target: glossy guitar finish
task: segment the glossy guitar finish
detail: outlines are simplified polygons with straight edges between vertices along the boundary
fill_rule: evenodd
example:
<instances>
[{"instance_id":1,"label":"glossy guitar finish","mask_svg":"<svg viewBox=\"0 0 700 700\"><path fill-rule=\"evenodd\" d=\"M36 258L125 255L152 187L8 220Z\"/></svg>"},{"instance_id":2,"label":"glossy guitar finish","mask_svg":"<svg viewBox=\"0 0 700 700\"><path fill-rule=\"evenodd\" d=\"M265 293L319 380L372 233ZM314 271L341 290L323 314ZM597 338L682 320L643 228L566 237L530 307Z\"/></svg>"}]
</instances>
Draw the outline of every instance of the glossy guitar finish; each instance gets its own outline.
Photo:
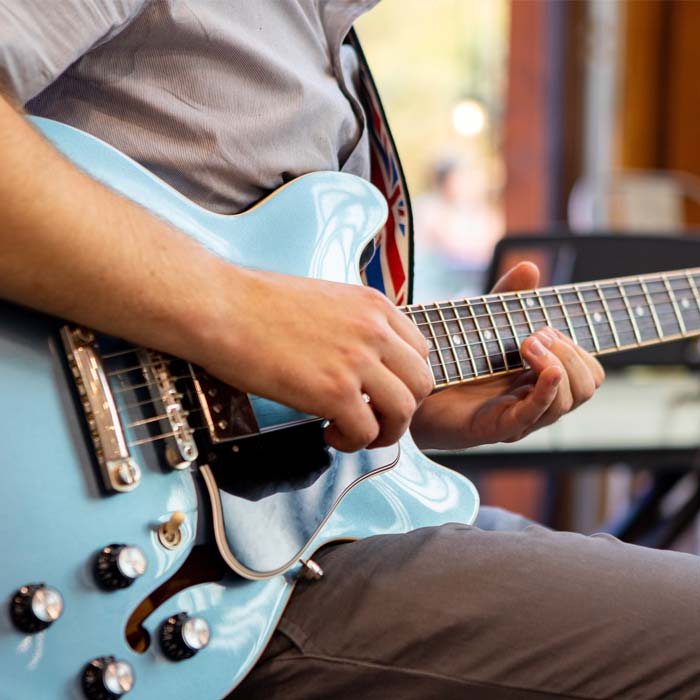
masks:
<instances>
[{"instance_id":1,"label":"glossy guitar finish","mask_svg":"<svg viewBox=\"0 0 700 700\"><path fill-rule=\"evenodd\" d=\"M209 536L207 499L195 476L201 464L182 472L167 468L153 442L132 449L143 473L140 485L130 493L102 494L57 332L62 322L4 303L0 309L0 415L2 419L2 484L5 508L0 527L3 566L0 570L0 697L63 700L84 699L80 679L83 668L92 658L110 655L128 662L134 670L135 688L125 696L148 700L215 700L226 696L261 654L292 591L301 563L326 542L408 530L451 521L473 522L479 497L469 481L425 459L408 435L382 455L333 453L327 479L302 503L299 491L277 491L280 533L297 529L301 534L288 546L264 548L267 561L287 564L286 554L303 541L303 549L282 574L272 575L268 565L266 577L253 581L229 572L219 581L188 586L155 608L142 624L151 641L145 653L134 652L124 636L128 618L146 597L174 575L199 539ZM336 173L315 173L292 182L249 212L232 218L202 210L113 148L72 128L40 118L34 124L83 170L168 220L220 256L236 264L343 282L359 283L358 262L363 249L383 222L387 207L378 192L362 179ZM15 629L9 615L9 598L22 585L42 582L59 590L65 601L64 615L42 633L26 634ZM116 542L141 547L149 563L145 574L128 588L107 593L96 586L92 572L94 559L102 547ZM160 628L168 616L182 612L196 614L209 622L212 642L194 657L177 663L166 659L157 642ZM161 544L156 532L175 510L186 514L180 546L170 550ZM252 399L262 423L284 422L301 416L262 399ZM224 508L235 522L237 508L245 505L254 523L256 504L267 499L240 497ZM233 551L246 516L226 533ZM334 511L336 501L354 480L368 475L347 493ZM233 554L256 564L256 552L243 552ZM247 542L272 535L260 530Z\"/></svg>"}]
</instances>

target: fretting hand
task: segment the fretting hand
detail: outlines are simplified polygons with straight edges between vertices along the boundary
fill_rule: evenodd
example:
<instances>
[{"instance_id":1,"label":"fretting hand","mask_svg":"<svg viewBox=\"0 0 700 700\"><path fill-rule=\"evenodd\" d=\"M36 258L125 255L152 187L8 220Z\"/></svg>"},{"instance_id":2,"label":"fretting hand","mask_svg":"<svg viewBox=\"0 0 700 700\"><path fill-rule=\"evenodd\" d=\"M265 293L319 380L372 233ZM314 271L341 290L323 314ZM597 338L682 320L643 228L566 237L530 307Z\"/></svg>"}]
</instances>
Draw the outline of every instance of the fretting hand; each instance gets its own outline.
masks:
<instances>
[{"instance_id":1,"label":"fretting hand","mask_svg":"<svg viewBox=\"0 0 700 700\"><path fill-rule=\"evenodd\" d=\"M541 329L522 342L521 353L531 369L522 373L474 382L442 391L422 403L413 420L411 430L415 441L423 448L461 448L498 442L513 442L539 428L550 424L591 397L604 380L604 371L596 359L558 331L551 329ZM511 269L492 290L498 293L536 288L540 271L531 263L522 263Z\"/></svg>"}]
</instances>

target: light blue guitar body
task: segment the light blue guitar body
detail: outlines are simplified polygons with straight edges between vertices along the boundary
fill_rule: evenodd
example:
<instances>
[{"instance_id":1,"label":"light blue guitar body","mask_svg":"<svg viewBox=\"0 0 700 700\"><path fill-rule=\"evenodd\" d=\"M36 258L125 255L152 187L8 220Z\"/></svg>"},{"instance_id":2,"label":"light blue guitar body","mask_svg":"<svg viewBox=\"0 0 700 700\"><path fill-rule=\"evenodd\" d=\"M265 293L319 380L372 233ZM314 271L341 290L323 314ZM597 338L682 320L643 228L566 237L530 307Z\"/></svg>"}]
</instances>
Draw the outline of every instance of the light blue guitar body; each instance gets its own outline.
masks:
<instances>
[{"instance_id":1,"label":"light blue guitar body","mask_svg":"<svg viewBox=\"0 0 700 700\"><path fill-rule=\"evenodd\" d=\"M206 458L181 471L166 467L156 441L133 445L130 453L143 472L138 487L126 493L104 494L82 414L58 331L65 323L10 304L0 304L0 354L1 478L4 512L0 520L0 700L84 700L81 675L90 660L111 655L132 667L135 686L125 696L146 700L217 700L226 696L259 658L284 609L304 562L325 543L409 530L452 521L472 523L478 508L478 496L471 482L425 458L407 433L397 447L351 455L332 452L330 466L316 480L269 494L223 493L212 474L198 477ZM35 126L84 171L180 228L222 258L241 265L342 282L360 283L359 262L363 249L383 224L387 208L380 194L364 180L336 173L316 173L293 181L251 211L239 216L218 216L195 205L122 154L97 139L55 122L34 118ZM142 623L142 646L135 650L126 635L127 622L148 596L173 577L197 545L212 537L214 531L219 548L232 552L227 573L213 582L180 585L154 603ZM22 585L44 583L62 593L64 613L45 630L29 634L18 629L10 613L10 600ZM102 548L114 542L138 546L147 557L147 571L129 587L108 592L95 585L93 563ZM192 658L177 662L167 659L158 643L159 631L167 617L183 612L206 619L211 631L211 642ZM285 408L253 397L252 404L261 428L305 418ZM177 510L185 515L178 546L164 547L157 531ZM238 539L246 524L264 509L280 528L261 525L246 539ZM127 440L138 442L137 428L124 427ZM307 515L309 503L319 503L318 513ZM323 595L324 579L314 583Z\"/></svg>"}]
</instances>

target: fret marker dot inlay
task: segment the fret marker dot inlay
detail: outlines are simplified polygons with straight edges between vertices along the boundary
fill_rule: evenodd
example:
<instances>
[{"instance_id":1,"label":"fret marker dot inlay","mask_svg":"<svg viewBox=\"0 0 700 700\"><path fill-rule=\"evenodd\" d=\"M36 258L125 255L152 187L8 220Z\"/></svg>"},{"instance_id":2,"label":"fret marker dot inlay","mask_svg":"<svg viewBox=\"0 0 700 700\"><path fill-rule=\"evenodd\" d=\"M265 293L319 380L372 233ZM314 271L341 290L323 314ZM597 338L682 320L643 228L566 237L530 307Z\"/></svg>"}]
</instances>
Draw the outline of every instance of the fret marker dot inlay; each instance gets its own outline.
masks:
<instances>
[{"instance_id":1,"label":"fret marker dot inlay","mask_svg":"<svg viewBox=\"0 0 700 700\"><path fill-rule=\"evenodd\" d=\"M644 315L644 310L642 307L638 306L635 309L635 311L636 315L640 317Z\"/></svg>"},{"instance_id":2,"label":"fret marker dot inlay","mask_svg":"<svg viewBox=\"0 0 700 700\"><path fill-rule=\"evenodd\" d=\"M491 340L493 336L492 332L490 330L486 330L485 332L484 330L484 338L487 340Z\"/></svg>"},{"instance_id":3,"label":"fret marker dot inlay","mask_svg":"<svg viewBox=\"0 0 700 700\"><path fill-rule=\"evenodd\" d=\"M534 305L534 301L532 298L528 298L526 301L526 305L529 307L533 307Z\"/></svg>"},{"instance_id":4,"label":"fret marker dot inlay","mask_svg":"<svg viewBox=\"0 0 700 700\"><path fill-rule=\"evenodd\" d=\"M432 340L428 339L427 342L427 344L428 348L433 349L434 345Z\"/></svg>"},{"instance_id":5,"label":"fret marker dot inlay","mask_svg":"<svg viewBox=\"0 0 700 700\"><path fill-rule=\"evenodd\" d=\"M684 298L681 299L681 305L684 309L688 309L690 305L690 303L688 299L684 297Z\"/></svg>"},{"instance_id":6,"label":"fret marker dot inlay","mask_svg":"<svg viewBox=\"0 0 700 700\"><path fill-rule=\"evenodd\" d=\"M593 318L596 323L600 323L602 319L602 316L599 311L598 313L597 311L593 313Z\"/></svg>"},{"instance_id":7,"label":"fret marker dot inlay","mask_svg":"<svg viewBox=\"0 0 700 700\"><path fill-rule=\"evenodd\" d=\"M457 335L456 334L452 336L453 343L456 345L458 345L462 343L461 338Z\"/></svg>"}]
</instances>

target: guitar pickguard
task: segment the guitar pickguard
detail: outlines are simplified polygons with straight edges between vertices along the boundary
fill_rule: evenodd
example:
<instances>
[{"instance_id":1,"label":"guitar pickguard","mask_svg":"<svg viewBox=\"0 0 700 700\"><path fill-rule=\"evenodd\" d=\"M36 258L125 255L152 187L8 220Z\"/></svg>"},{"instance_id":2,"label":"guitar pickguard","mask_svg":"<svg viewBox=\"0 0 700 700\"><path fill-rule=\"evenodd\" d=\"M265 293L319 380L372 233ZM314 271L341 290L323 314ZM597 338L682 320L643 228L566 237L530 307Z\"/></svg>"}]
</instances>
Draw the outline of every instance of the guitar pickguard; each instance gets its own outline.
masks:
<instances>
[{"instance_id":1,"label":"guitar pickguard","mask_svg":"<svg viewBox=\"0 0 700 700\"><path fill-rule=\"evenodd\" d=\"M315 422L239 441L235 445L235 452L229 448L210 455L215 460L201 469L210 498L217 544L221 555L234 572L252 580L281 574L295 564L343 497L359 481L391 468L398 462L400 449L398 445L350 454L327 448L323 439L322 421Z\"/></svg>"}]
</instances>

